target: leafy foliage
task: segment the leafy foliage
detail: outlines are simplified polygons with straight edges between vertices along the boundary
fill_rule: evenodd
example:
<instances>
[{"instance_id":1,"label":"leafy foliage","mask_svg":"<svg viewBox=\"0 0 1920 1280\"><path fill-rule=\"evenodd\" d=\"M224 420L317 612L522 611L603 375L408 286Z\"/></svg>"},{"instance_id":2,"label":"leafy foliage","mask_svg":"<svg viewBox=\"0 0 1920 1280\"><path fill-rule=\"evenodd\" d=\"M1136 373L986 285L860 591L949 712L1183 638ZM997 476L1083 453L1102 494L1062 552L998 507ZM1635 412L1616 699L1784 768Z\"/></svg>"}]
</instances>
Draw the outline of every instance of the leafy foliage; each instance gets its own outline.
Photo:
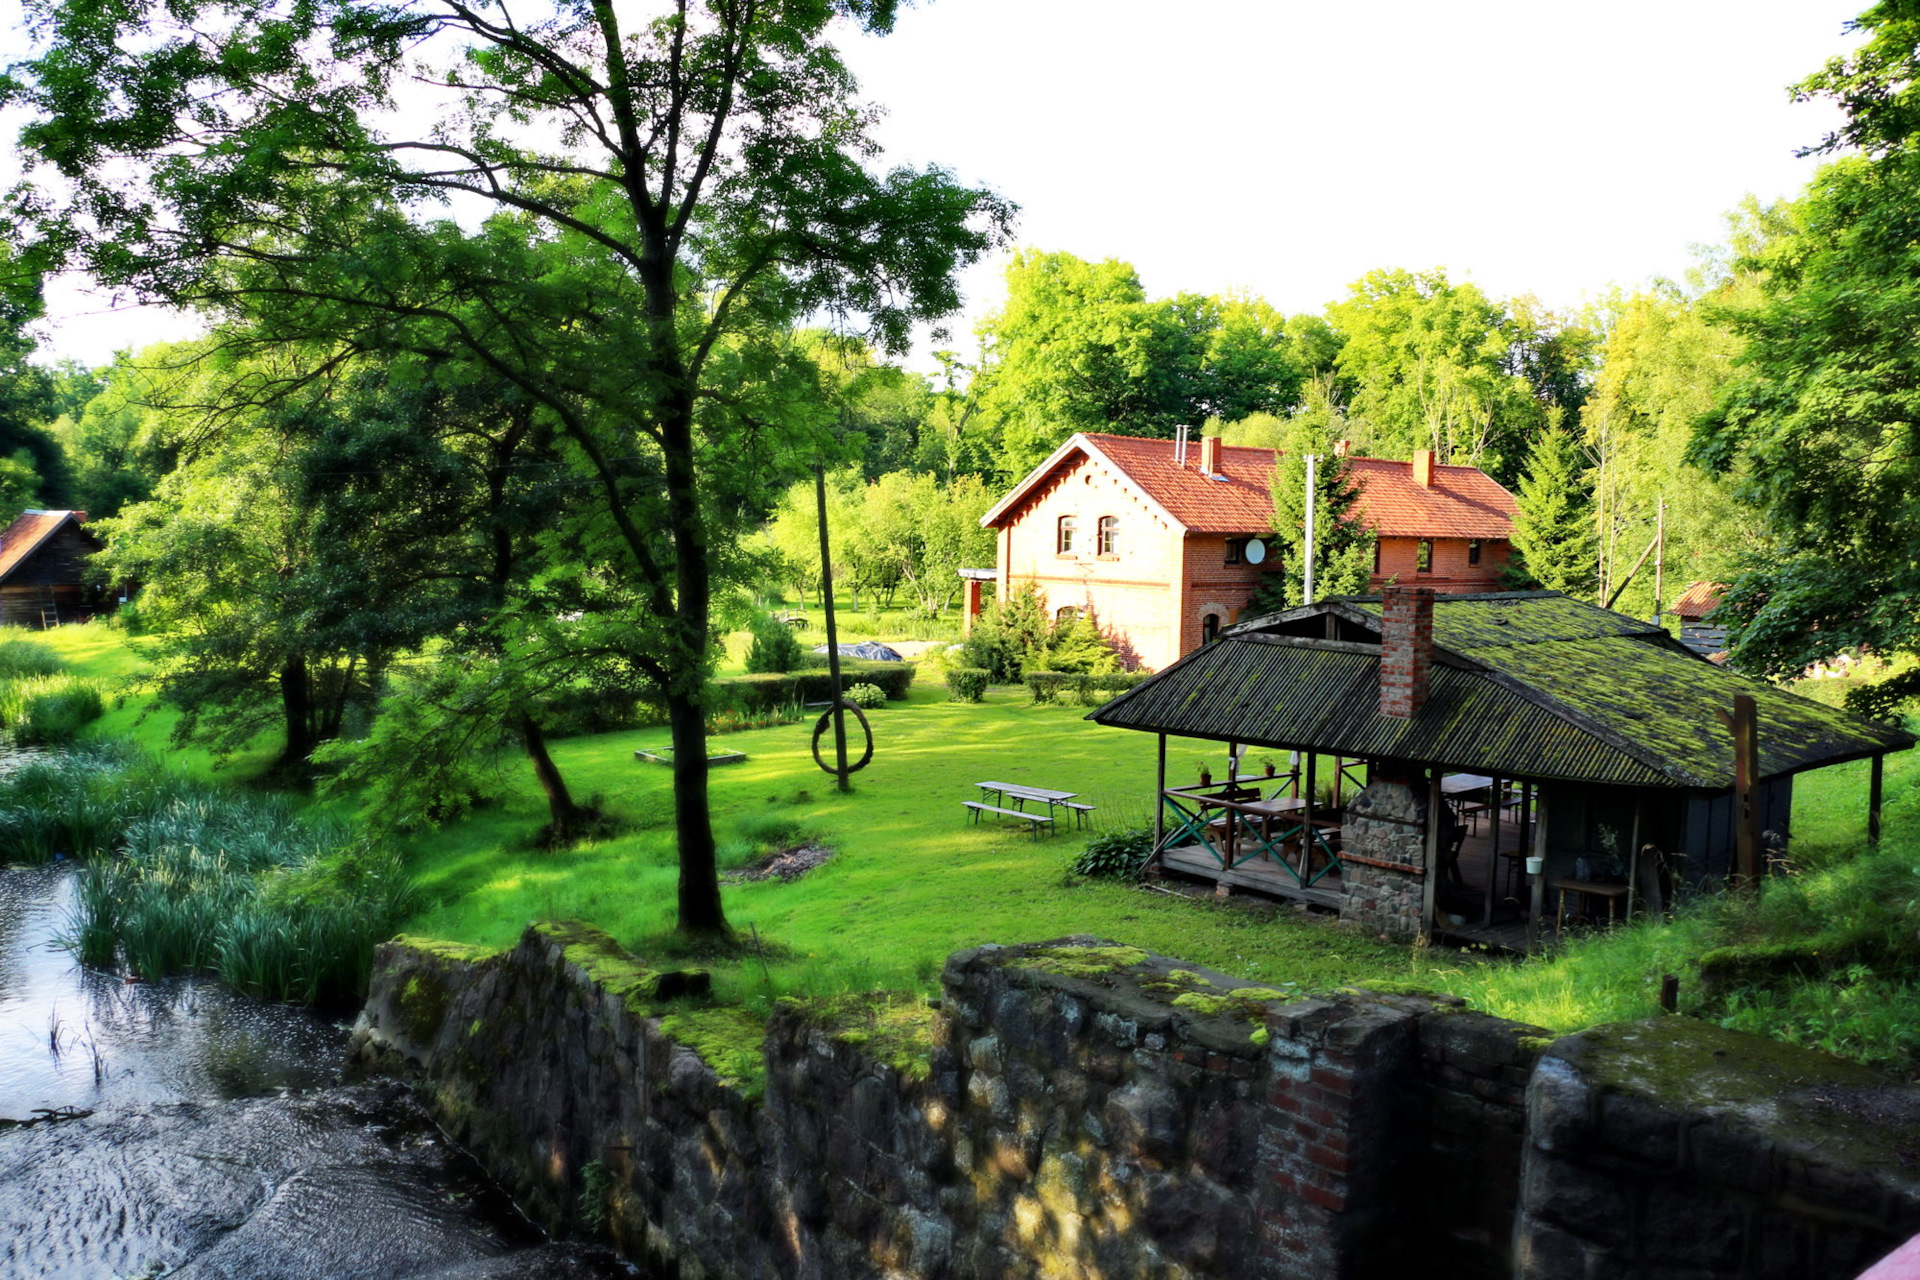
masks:
<instances>
[{"instance_id":1,"label":"leafy foliage","mask_svg":"<svg viewBox=\"0 0 1920 1280\"><path fill-rule=\"evenodd\" d=\"M869 683L856 683L846 687L843 691L843 698L864 710L871 710L883 707L888 699L886 693L877 686Z\"/></svg>"},{"instance_id":2,"label":"leafy foliage","mask_svg":"<svg viewBox=\"0 0 1920 1280\"><path fill-rule=\"evenodd\" d=\"M752 629L752 639L745 661L746 670L750 673L794 671L805 663L806 654L791 626L768 615L756 616Z\"/></svg>"},{"instance_id":3,"label":"leafy foliage","mask_svg":"<svg viewBox=\"0 0 1920 1280\"><path fill-rule=\"evenodd\" d=\"M1545 588L1584 597L1593 590L1595 567L1594 536L1589 492L1580 448L1568 430L1558 428L1543 435L1536 444L1520 489L1518 506L1513 523L1513 542L1527 574Z\"/></svg>"},{"instance_id":4,"label":"leafy foliage","mask_svg":"<svg viewBox=\"0 0 1920 1280\"><path fill-rule=\"evenodd\" d=\"M1085 849L1075 857L1070 866L1070 874L1095 878L1132 878L1139 874L1153 848L1153 833L1147 829L1131 829L1099 833L1092 838Z\"/></svg>"},{"instance_id":5,"label":"leafy foliage","mask_svg":"<svg viewBox=\"0 0 1920 1280\"><path fill-rule=\"evenodd\" d=\"M992 673L985 668L957 666L948 668L946 676L951 701L981 703L992 680Z\"/></svg>"}]
</instances>

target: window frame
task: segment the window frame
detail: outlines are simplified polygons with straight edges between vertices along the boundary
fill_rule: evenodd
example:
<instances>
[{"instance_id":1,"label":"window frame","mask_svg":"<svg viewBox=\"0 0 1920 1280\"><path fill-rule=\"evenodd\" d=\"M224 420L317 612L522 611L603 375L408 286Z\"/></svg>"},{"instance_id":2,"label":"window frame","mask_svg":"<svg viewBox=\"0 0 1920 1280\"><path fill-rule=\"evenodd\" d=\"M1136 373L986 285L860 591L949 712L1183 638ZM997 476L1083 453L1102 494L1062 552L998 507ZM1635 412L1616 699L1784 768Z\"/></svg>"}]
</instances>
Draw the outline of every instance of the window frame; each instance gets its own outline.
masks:
<instances>
[{"instance_id":1,"label":"window frame","mask_svg":"<svg viewBox=\"0 0 1920 1280\"><path fill-rule=\"evenodd\" d=\"M1468 540L1467 549L1467 565L1476 567L1480 565L1482 552L1482 541L1478 539Z\"/></svg>"},{"instance_id":2,"label":"window frame","mask_svg":"<svg viewBox=\"0 0 1920 1280\"><path fill-rule=\"evenodd\" d=\"M1419 574L1430 574L1432 570L1434 552L1433 539L1429 538L1418 539L1416 548L1415 567L1415 572Z\"/></svg>"},{"instance_id":3,"label":"window frame","mask_svg":"<svg viewBox=\"0 0 1920 1280\"><path fill-rule=\"evenodd\" d=\"M1117 557L1118 516L1104 515L1098 518L1096 538L1096 555L1103 557Z\"/></svg>"},{"instance_id":4,"label":"window frame","mask_svg":"<svg viewBox=\"0 0 1920 1280\"><path fill-rule=\"evenodd\" d=\"M1059 517L1056 522L1056 555L1075 555L1075 543L1077 535L1077 515L1067 514Z\"/></svg>"}]
</instances>

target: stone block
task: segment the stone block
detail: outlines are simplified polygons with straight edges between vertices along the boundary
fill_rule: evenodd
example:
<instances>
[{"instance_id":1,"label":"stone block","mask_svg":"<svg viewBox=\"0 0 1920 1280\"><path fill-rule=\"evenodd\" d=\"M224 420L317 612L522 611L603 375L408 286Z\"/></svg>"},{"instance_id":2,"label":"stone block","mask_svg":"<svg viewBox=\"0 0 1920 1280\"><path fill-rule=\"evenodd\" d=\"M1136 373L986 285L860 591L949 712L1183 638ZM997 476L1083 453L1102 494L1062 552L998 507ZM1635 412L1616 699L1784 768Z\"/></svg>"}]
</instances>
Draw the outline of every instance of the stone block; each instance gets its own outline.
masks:
<instances>
[{"instance_id":1,"label":"stone block","mask_svg":"<svg viewBox=\"0 0 1920 1280\"><path fill-rule=\"evenodd\" d=\"M1549 1055L1541 1060L1526 1090L1527 1131L1534 1146L1545 1152L1573 1153L1583 1150L1591 1144L1595 1136L1592 1112L1592 1094L1585 1080L1574 1067L1563 1059Z\"/></svg>"},{"instance_id":2,"label":"stone block","mask_svg":"<svg viewBox=\"0 0 1920 1280\"><path fill-rule=\"evenodd\" d=\"M1183 1152L1186 1135L1186 1117L1181 1099L1166 1082L1149 1076L1139 1078L1108 1097L1106 1115L1107 1127L1119 1144L1141 1158L1155 1162L1164 1162L1179 1158Z\"/></svg>"},{"instance_id":3,"label":"stone block","mask_svg":"<svg viewBox=\"0 0 1920 1280\"><path fill-rule=\"evenodd\" d=\"M1631 1228L1626 1183L1603 1172L1536 1150L1529 1153L1523 1164L1521 1182L1521 1205L1527 1214L1575 1233L1588 1240L1604 1244L1622 1242Z\"/></svg>"},{"instance_id":4,"label":"stone block","mask_svg":"<svg viewBox=\"0 0 1920 1280\"><path fill-rule=\"evenodd\" d=\"M1772 1144L1759 1135L1729 1128L1710 1120L1693 1126L1686 1133L1687 1161L1696 1178L1704 1182L1735 1190L1758 1194L1768 1193L1774 1185L1776 1160Z\"/></svg>"},{"instance_id":5,"label":"stone block","mask_svg":"<svg viewBox=\"0 0 1920 1280\"><path fill-rule=\"evenodd\" d=\"M1603 1143L1614 1152L1639 1163L1663 1169L1676 1168L1680 1162L1680 1117L1656 1103L1634 1095L1608 1094L1600 1096L1600 1132Z\"/></svg>"}]
</instances>

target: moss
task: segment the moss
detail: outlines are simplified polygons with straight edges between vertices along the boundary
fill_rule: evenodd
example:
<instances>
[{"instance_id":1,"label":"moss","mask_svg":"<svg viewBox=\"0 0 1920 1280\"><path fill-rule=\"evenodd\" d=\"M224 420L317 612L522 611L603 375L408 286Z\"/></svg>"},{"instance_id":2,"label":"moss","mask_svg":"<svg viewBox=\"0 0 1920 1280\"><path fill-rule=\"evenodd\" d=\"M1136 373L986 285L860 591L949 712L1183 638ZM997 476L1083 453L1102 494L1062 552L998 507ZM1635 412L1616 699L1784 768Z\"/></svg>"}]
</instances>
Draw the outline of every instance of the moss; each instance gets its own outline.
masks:
<instances>
[{"instance_id":1,"label":"moss","mask_svg":"<svg viewBox=\"0 0 1920 1280\"><path fill-rule=\"evenodd\" d=\"M685 996L702 996L710 989L710 977L705 969L659 970L645 964L603 931L576 921L551 921L534 924L531 930L560 944L565 961L583 970L601 988L621 999L630 1012L647 1017L659 1011L666 1002Z\"/></svg>"},{"instance_id":2,"label":"moss","mask_svg":"<svg viewBox=\"0 0 1920 1280\"><path fill-rule=\"evenodd\" d=\"M1264 1019L1267 1002L1292 999L1291 993L1274 988L1260 987L1245 987L1215 995L1201 992L1188 992L1174 998L1171 1002L1173 1006L1203 1017L1231 1017L1250 1021Z\"/></svg>"},{"instance_id":3,"label":"moss","mask_svg":"<svg viewBox=\"0 0 1920 1280\"><path fill-rule=\"evenodd\" d=\"M660 1018L662 1032L695 1052L725 1085L736 1090L755 1103L764 1097L766 1078L764 1047L766 1024L763 1018L739 1006L678 1007Z\"/></svg>"},{"instance_id":4,"label":"moss","mask_svg":"<svg viewBox=\"0 0 1920 1280\"><path fill-rule=\"evenodd\" d=\"M1105 946L1066 946L1033 948L1020 957L1020 963L1025 967L1062 976L1086 979L1097 979L1118 970L1140 964L1148 958L1148 953L1138 948L1120 945Z\"/></svg>"},{"instance_id":5,"label":"moss","mask_svg":"<svg viewBox=\"0 0 1920 1280\"><path fill-rule=\"evenodd\" d=\"M394 1001L403 1034L415 1045L426 1045L438 1035L451 1000L451 992L444 974L421 963L410 973Z\"/></svg>"},{"instance_id":6,"label":"moss","mask_svg":"<svg viewBox=\"0 0 1920 1280\"><path fill-rule=\"evenodd\" d=\"M840 1043L859 1048L869 1056L911 1080L923 1080L929 1077L938 1014L923 998L903 993L884 992L847 995L824 1000L797 1002L809 1019Z\"/></svg>"},{"instance_id":7,"label":"moss","mask_svg":"<svg viewBox=\"0 0 1920 1280\"><path fill-rule=\"evenodd\" d=\"M1343 987L1338 989L1342 994L1429 997L1445 995L1436 985L1417 981L1369 980L1364 987Z\"/></svg>"},{"instance_id":8,"label":"moss","mask_svg":"<svg viewBox=\"0 0 1920 1280\"><path fill-rule=\"evenodd\" d=\"M455 942L403 934L393 939L393 945L401 946L418 953L442 960L464 963L477 963L502 953L496 950Z\"/></svg>"}]
</instances>

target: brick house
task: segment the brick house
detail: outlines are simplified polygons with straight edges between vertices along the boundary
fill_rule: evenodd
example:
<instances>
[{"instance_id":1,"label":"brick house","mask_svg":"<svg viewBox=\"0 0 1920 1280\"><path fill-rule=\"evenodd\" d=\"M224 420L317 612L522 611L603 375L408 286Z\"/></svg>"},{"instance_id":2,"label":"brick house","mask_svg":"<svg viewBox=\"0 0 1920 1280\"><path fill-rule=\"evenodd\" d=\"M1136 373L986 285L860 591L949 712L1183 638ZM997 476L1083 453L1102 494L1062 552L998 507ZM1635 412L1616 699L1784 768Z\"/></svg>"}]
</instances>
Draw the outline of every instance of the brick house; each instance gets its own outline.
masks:
<instances>
[{"instance_id":1,"label":"brick house","mask_svg":"<svg viewBox=\"0 0 1920 1280\"><path fill-rule=\"evenodd\" d=\"M1187 447L1183 464L1175 441L1082 432L1073 436L984 516L981 524L999 531L995 576L1001 597L1020 582L1035 582L1056 615L1069 610L1090 614L1130 663L1160 670L1236 621L1264 574L1282 571L1271 537L1273 449L1223 445L1211 436ZM1348 458L1360 490L1360 508L1379 540L1373 587L1391 580L1453 593L1496 589L1509 556L1514 496L1474 467L1436 465L1429 450L1408 461Z\"/></svg>"}]
</instances>

